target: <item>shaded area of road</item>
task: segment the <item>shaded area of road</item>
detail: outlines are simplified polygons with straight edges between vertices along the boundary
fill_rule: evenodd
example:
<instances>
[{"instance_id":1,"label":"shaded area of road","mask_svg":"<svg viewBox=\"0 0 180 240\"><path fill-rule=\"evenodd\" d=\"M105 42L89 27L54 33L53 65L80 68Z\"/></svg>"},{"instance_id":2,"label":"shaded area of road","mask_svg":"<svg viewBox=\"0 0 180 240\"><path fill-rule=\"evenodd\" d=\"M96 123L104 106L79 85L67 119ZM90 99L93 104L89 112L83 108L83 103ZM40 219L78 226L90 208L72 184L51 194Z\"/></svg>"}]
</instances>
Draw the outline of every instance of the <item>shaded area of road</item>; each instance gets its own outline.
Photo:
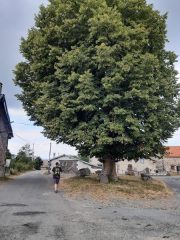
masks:
<instances>
[{"instance_id":1,"label":"shaded area of road","mask_svg":"<svg viewBox=\"0 0 180 240\"><path fill-rule=\"evenodd\" d=\"M43 175L43 172L30 172L0 186L0 240L44 240L46 239L55 240L59 239L64 240L90 240L94 239L101 240L130 240L154 240L167 238L174 240L179 239L180 231L180 217L179 206L166 208L148 207L143 203L126 201L120 201L103 204L94 201L85 196L78 199L73 199L68 197L61 191L57 194L53 193L53 188L51 176Z\"/></svg>"}]
</instances>

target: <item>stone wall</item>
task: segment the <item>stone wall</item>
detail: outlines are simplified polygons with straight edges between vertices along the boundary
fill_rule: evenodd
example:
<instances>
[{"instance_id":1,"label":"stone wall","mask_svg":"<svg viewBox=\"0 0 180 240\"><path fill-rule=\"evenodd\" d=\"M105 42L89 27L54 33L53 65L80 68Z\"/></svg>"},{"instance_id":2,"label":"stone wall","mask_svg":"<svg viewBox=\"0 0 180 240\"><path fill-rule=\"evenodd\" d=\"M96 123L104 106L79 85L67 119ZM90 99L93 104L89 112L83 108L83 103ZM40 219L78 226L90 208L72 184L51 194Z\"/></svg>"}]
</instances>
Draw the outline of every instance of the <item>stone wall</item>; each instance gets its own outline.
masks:
<instances>
[{"instance_id":1,"label":"stone wall","mask_svg":"<svg viewBox=\"0 0 180 240\"><path fill-rule=\"evenodd\" d=\"M177 172L177 167L178 165L180 170L180 157L174 158L166 158L168 157L160 159L155 158L152 160L145 159L141 159L137 162L133 161L135 160L128 161L126 160L117 162L116 165L117 174L125 174L128 170L128 165L131 165L133 171L138 172L144 171L147 167L149 169L152 174L156 172L157 169L159 173L160 172ZM96 164L100 163L97 158L93 157L90 161L91 164ZM172 169L172 166L174 166L174 169Z\"/></svg>"},{"instance_id":2,"label":"stone wall","mask_svg":"<svg viewBox=\"0 0 180 240\"><path fill-rule=\"evenodd\" d=\"M77 160L66 160L54 159L56 160L52 160L51 163L50 168L52 172L53 167L57 166L56 165L56 162L60 162L59 163L64 173L76 173L78 169L77 168Z\"/></svg>"},{"instance_id":3,"label":"stone wall","mask_svg":"<svg viewBox=\"0 0 180 240\"><path fill-rule=\"evenodd\" d=\"M180 166L180 157L178 158L164 158L163 160L163 164L165 168L166 171L173 172L177 172L177 166ZM171 167L174 166L174 169Z\"/></svg>"},{"instance_id":4,"label":"stone wall","mask_svg":"<svg viewBox=\"0 0 180 240\"><path fill-rule=\"evenodd\" d=\"M133 160L130 161L126 160L117 162L116 165L117 174L119 175L120 174L124 174L129 170L127 169L131 168L131 170L138 173L139 172L146 171L147 168L149 171L149 173L154 173L156 169L156 165L155 161L146 159L140 159L140 160L136 162Z\"/></svg>"}]
</instances>

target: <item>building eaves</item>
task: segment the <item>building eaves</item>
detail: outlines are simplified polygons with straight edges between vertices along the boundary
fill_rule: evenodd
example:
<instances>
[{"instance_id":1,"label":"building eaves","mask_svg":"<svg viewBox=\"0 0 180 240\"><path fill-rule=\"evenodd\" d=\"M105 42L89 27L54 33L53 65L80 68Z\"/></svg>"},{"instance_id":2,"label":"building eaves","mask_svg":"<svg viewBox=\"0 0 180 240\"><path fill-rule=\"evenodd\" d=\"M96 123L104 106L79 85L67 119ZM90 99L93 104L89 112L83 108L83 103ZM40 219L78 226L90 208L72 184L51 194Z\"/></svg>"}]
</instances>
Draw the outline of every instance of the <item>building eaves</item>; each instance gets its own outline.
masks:
<instances>
[{"instance_id":1,"label":"building eaves","mask_svg":"<svg viewBox=\"0 0 180 240\"><path fill-rule=\"evenodd\" d=\"M81 160L77 160L89 166L94 167L101 169L103 168L100 166L98 166L91 164L88 162Z\"/></svg>"}]
</instances>

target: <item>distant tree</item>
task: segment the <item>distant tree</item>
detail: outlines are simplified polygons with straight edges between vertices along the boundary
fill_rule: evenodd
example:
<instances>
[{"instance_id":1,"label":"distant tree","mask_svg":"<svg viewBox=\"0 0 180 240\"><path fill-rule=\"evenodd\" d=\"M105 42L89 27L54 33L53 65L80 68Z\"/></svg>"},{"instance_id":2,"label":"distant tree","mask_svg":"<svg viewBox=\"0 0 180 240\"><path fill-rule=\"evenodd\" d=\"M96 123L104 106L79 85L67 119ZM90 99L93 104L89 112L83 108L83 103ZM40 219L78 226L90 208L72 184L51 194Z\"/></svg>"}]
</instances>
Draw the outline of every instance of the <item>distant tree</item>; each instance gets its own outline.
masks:
<instances>
[{"instance_id":1,"label":"distant tree","mask_svg":"<svg viewBox=\"0 0 180 240\"><path fill-rule=\"evenodd\" d=\"M27 144L21 148L16 156L16 162L18 162L27 163L32 162L33 158L32 160L33 153L32 155L32 149L31 151L30 145Z\"/></svg>"},{"instance_id":2,"label":"distant tree","mask_svg":"<svg viewBox=\"0 0 180 240\"><path fill-rule=\"evenodd\" d=\"M30 145L26 144L28 145L23 146L19 151L14 159L13 158L10 165L11 171L12 174L14 169L16 171L19 172L23 172L28 170L32 170L33 169L33 165L32 150L30 149Z\"/></svg>"},{"instance_id":3,"label":"distant tree","mask_svg":"<svg viewBox=\"0 0 180 240\"><path fill-rule=\"evenodd\" d=\"M42 165L43 165L43 162L41 158L40 157L36 157L34 161L34 167L36 170L40 170Z\"/></svg>"},{"instance_id":4,"label":"distant tree","mask_svg":"<svg viewBox=\"0 0 180 240\"><path fill-rule=\"evenodd\" d=\"M22 39L20 48L25 61L18 64L15 71L15 84L22 88L22 93L17 97L22 101L24 108L35 124L43 127L45 136L57 141L66 143L76 147L81 155L100 157L104 167L101 181L106 182L111 178L116 180L115 162L124 159L134 159L156 157L164 153L163 145L179 126L180 122L178 114L179 91L180 87L177 81L177 73L173 67L177 56L172 52L165 50L165 45L167 41L166 30L166 15L161 15L143 0L49 0L49 5L40 7L39 13L35 19L35 26L29 30L27 39Z\"/></svg>"}]
</instances>

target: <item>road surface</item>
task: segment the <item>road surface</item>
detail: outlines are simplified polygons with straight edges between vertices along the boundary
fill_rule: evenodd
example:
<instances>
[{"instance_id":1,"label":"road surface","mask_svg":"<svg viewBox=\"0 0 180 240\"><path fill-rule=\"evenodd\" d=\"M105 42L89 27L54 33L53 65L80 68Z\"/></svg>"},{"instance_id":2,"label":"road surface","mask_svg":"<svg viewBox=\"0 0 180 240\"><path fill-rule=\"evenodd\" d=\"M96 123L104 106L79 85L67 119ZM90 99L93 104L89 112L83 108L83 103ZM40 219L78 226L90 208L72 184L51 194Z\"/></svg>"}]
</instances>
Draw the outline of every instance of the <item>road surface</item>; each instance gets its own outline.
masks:
<instances>
[{"instance_id":1,"label":"road surface","mask_svg":"<svg viewBox=\"0 0 180 240\"><path fill-rule=\"evenodd\" d=\"M16 178L0 185L0 240L66 240L144 240L158 240L162 239L180 240L180 202L175 199L171 199L167 201L155 201L154 203L142 201L118 201L105 204L88 199L88 197L83 197L79 199L73 199L68 197L62 192L54 194L51 176L45 175L39 170L34 172L30 172Z\"/></svg>"},{"instance_id":2,"label":"road surface","mask_svg":"<svg viewBox=\"0 0 180 240\"><path fill-rule=\"evenodd\" d=\"M167 176L161 176L157 177L157 179L162 180L175 192L179 199L180 197L180 175L178 176L169 176L171 177Z\"/></svg>"}]
</instances>

